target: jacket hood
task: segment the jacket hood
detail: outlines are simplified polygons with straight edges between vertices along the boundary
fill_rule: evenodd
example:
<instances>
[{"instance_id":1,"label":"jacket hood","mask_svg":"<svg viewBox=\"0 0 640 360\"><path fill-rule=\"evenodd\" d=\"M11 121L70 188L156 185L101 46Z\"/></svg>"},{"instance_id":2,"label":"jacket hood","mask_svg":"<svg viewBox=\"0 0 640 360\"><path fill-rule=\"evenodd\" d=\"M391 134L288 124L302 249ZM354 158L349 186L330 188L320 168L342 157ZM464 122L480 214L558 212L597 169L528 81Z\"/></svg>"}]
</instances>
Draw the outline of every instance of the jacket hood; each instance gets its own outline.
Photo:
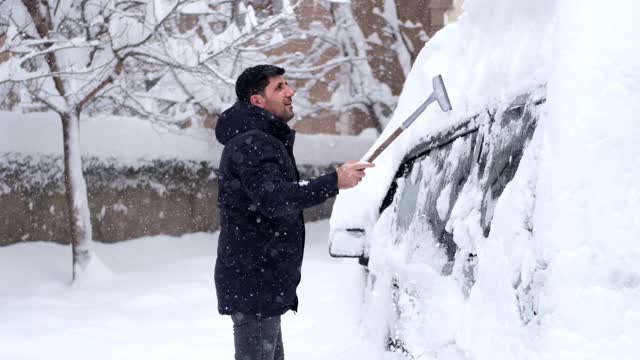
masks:
<instances>
[{"instance_id":1,"label":"jacket hood","mask_svg":"<svg viewBox=\"0 0 640 360\"><path fill-rule=\"evenodd\" d=\"M238 101L231 107L223 112L217 122L215 130L217 140L225 146L233 137L252 130L259 130L274 136L284 142L295 132L285 122L269 112L246 102Z\"/></svg>"}]
</instances>

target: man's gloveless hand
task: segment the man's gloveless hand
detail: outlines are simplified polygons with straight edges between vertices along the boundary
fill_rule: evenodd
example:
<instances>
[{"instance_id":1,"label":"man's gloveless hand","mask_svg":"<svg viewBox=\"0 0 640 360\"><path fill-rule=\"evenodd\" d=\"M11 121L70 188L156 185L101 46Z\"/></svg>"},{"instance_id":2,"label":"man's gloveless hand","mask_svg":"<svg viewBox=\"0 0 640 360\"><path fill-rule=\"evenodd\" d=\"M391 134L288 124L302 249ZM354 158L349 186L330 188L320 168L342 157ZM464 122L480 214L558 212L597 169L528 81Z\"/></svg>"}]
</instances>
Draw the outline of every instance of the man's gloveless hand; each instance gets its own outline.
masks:
<instances>
[{"instance_id":1,"label":"man's gloveless hand","mask_svg":"<svg viewBox=\"0 0 640 360\"><path fill-rule=\"evenodd\" d=\"M374 163L364 162L350 161L340 166L337 170L338 180L338 189L347 189L355 187L362 179L365 175L365 169L376 166Z\"/></svg>"}]
</instances>

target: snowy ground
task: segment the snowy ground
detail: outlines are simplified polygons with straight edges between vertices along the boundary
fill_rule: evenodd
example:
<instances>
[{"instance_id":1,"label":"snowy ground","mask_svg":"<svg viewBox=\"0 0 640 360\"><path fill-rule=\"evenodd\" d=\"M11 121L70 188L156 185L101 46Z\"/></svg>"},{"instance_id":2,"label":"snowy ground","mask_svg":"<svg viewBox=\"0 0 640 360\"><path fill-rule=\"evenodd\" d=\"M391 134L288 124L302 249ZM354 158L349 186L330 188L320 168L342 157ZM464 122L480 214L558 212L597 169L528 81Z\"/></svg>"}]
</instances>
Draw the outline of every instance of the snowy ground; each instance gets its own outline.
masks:
<instances>
[{"instance_id":1,"label":"snowy ground","mask_svg":"<svg viewBox=\"0 0 640 360\"><path fill-rule=\"evenodd\" d=\"M213 276L217 234L195 234L176 238L164 236L139 239L113 245L96 244L96 252L114 274L90 282L69 287L71 254L69 247L47 243L20 244L0 249L0 347L3 359L186 359L233 359L232 323L230 319L217 314ZM363 273L356 261L332 259L327 252L328 221L307 224L308 232L302 282L298 291L301 301L299 314L288 313L282 318L286 359L381 359L379 349L361 338L358 318L361 299Z\"/></svg>"}]
</instances>

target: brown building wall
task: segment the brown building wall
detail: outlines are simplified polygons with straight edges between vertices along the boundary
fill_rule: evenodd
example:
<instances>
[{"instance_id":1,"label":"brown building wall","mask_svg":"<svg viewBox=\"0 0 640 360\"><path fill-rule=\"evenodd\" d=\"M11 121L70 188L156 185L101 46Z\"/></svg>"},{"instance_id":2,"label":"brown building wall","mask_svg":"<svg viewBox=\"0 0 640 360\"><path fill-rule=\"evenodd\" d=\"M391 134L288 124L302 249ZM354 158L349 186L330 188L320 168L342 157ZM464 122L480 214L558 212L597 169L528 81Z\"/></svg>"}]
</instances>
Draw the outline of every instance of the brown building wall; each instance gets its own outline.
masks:
<instances>
[{"instance_id":1,"label":"brown building wall","mask_svg":"<svg viewBox=\"0 0 640 360\"><path fill-rule=\"evenodd\" d=\"M371 39L378 39L382 42L369 41L368 60L376 78L390 87L394 95L399 95L405 82L405 74L397 54L394 48L397 34L391 32L385 19L379 15L385 5L385 0L352 0L352 11L365 36ZM455 0L395 0L397 14L403 36L400 40L408 46L411 65L426 41L445 25L445 13L448 11L453 14ZM340 133L357 134L366 128L375 127L375 123L368 113L356 110L349 113L342 113L325 111L320 114L308 117L296 123L295 130L306 133ZM303 26L313 21L322 21L326 26L330 24L330 15L324 6L319 6L317 0L304 1L298 15L302 20ZM326 101L331 97L331 91L325 87L317 86L309 95L312 101ZM306 41L306 45L284 46L281 51L305 51L311 43L311 39ZM325 59L330 60L336 54L329 54Z\"/></svg>"},{"instance_id":2,"label":"brown building wall","mask_svg":"<svg viewBox=\"0 0 640 360\"><path fill-rule=\"evenodd\" d=\"M369 61L376 77L381 81L389 85L395 95L399 95L405 80L405 76L396 52L393 47L398 40L407 48L412 64L427 40L445 25L444 20L444 13L453 6L453 0L422 0L418 1L404 0L371 0L369 1L356 1L352 2L355 16L367 38L375 34L381 40L382 44L369 43L371 49L369 55ZM378 15L384 8L387 1L395 5L400 31L402 35L389 31L389 25L386 19ZM401 35L401 40L396 38Z\"/></svg>"}]
</instances>

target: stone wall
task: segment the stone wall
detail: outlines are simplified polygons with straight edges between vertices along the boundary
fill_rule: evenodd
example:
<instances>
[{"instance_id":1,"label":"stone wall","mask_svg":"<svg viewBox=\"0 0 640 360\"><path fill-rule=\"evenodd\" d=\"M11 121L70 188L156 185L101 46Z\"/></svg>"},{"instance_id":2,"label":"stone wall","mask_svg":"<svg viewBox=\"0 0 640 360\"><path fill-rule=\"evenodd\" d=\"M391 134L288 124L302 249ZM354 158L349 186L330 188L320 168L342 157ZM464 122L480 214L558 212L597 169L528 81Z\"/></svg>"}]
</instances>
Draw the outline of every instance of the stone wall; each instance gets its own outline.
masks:
<instances>
[{"instance_id":1,"label":"stone wall","mask_svg":"<svg viewBox=\"0 0 640 360\"><path fill-rule=\"evenodd\" d=\"M208 162L154 161L134 166L124 166L114 162L95 159L83 159L88 191L94 240L101 242L115 242L135 238L160 234L177 235L195 232L213 232L219 228L219 211L217 207L217 179L213 168ZM69 230L66 204L63 189L63 172L61 159L53 157L26 157L13 154L0 156L0 246L29 241L51 241L61 243L69 243ZM313 221L329 217L332 208L333 200L305 211L305 220ZM317 175L330 169L307 166L299 168L304 178Z\"/></svg>"}]
</instances>

